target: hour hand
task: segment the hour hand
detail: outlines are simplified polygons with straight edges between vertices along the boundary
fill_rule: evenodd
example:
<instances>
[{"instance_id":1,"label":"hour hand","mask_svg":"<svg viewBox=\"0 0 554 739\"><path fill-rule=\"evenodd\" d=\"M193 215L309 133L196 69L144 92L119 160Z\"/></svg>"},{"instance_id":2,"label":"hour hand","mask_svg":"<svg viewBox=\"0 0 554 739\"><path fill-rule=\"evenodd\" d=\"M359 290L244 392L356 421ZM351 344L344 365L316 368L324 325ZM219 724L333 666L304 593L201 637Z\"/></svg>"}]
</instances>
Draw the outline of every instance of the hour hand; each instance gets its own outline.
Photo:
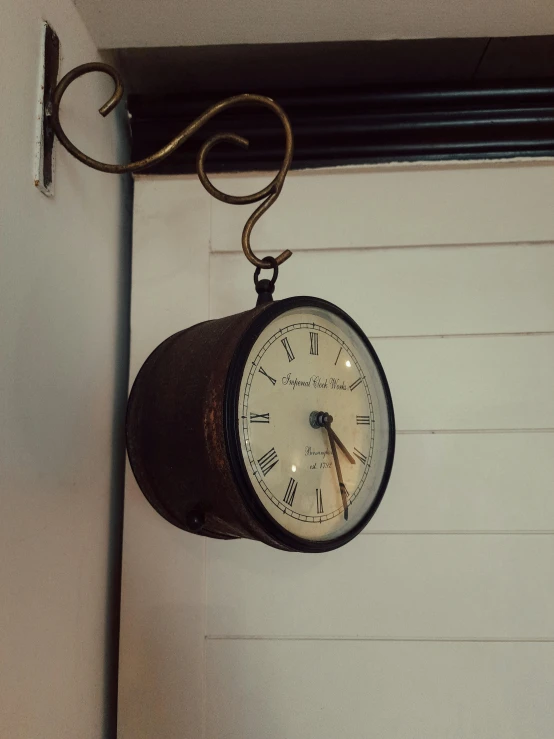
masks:
<instances>
[{"instance_id":1,"label":"hour hand","mask_svg":"<svg viewBox=\"0 0 554 739\"><path fill-rule=\"evenodd\" d=\"M310 423L313 428L317 428L324 427L327 431L329 435L333 437L337 445L351 464L355 464L356 462L353 456L348 451L331 426L333 418L329 413L314 411L310 416Z\"/></svg>"},{"instance_id":2,"label":"hour hand","mask_svg":"<svg viewBox=\"0 0 554 739\"><path fill-rule=\"evenodd\" d=\"M326 427L329 435L333 437L337 445L341 450L351 464L355 464L355 459L348 451L344 445L331 427Z\"/></svg>"},{"instance_id":3,"label":"hour hand","mask_svg":"<svg viewBox=\"0 0 554 739\"><path fill-rule=\"evenodd\" d=\"M315 428L319 428L323 427L327 432L335 466L341 497L343 504L345 521L348 520L348 492L343 480L340 464L337 451L337 445L353 465L356 461L349 453L331 427L333 418L330 414L322 412L313 412L310 417L310 424Z\"/></svg>"}]
</instances>

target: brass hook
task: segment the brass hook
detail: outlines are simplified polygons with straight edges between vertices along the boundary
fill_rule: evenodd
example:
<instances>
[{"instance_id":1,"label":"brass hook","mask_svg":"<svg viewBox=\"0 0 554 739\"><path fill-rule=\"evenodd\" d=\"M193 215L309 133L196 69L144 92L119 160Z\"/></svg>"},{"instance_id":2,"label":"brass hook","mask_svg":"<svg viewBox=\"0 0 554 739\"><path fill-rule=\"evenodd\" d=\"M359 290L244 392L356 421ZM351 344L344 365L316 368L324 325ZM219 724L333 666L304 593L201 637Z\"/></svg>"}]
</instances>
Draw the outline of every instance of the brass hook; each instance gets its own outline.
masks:
<instances>
[{"instance_id":1,"label":"brass hook","mask_svg":"<svg viewBox=\"0 0 554 739\"><path fill-rule=\"evenodd\" d=\"M292 161L293 151L293 137L290 123L283 109L269 97L247 94L230 97L212 106L185 128L163 148L144 159L126 164L103 163L90 157L80 150L69 140L60 123L59 112L62 97L71 83L80 77L91 72L104 72L114 80L115 90L109 100L98 111L104 118L118 105L125 91L118 71L109 65L94 62L81 65L68 72L59 82L54 92L52 104L51 125L61 143L70 154L89 167L103 172L119 174L141 171L162 161L173 153L212 118L222 111L235 106L245 104L254 104L266 107L273 111L281 120L285 133L285 155L280 169L275 177L266 187L251 195L237 196L224 193L214 186L205 171L206 156L215 145L223 141L248 148L248 139L232 133L216 134L203 144L197 156L197 174L204 188L215 198L223 202L239 205L263 201L246 222L242 236L242 248L247 259L258 268L272 269L273 263L257 258L252 250L250 240L253 227L279 196ZM285 250L275 260L279 266L292 255L291 250Z\"/></svg>"}]
</instances>

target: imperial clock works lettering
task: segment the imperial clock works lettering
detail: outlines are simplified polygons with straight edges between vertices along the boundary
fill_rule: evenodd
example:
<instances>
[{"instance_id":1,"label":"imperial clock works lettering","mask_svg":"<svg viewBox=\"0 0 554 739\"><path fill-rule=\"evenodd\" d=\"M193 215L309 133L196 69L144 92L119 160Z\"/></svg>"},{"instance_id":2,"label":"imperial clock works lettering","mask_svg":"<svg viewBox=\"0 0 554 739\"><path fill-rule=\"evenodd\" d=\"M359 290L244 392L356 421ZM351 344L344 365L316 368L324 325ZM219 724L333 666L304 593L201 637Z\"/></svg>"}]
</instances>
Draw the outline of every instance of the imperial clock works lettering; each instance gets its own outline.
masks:
<instances>
[{"instance_id":1,"label":"imperial clock works lettering","mask_svg":"<svg viewBox=\"0 0 554 739\"><path fill-rule=\"evenodd\" d=\"M298 379L297 377L292 377L292 373L288 373L288 375L282 377L282 385L289 386L294 390L298 387L303 387L317 389L341 390L345 391L349 389L345 381L334 377L328 378L323 378L317 375L313 375L307 380Z\"/></svg>"}]
</instances>

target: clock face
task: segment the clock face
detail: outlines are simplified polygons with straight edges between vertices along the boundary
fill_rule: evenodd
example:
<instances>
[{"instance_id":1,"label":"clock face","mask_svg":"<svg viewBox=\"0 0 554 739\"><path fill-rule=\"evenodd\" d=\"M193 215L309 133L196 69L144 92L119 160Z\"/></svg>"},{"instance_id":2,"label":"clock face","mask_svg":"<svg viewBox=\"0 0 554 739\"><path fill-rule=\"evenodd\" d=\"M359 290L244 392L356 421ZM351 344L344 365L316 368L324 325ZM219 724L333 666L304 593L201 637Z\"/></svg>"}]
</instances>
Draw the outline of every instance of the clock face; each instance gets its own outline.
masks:
<instances>
[{"instance_id":1,"label":"clock face","mask_svg":"<svg viewBox=\"0 0 554 739\"><path fill-rule=\"evenodd\" d=\"M313 299L304 299L308 304L286 309L292 301L281 301L286 308L263 328L247 353L235 410L242 467L257 500L281 530L299 539L322 543L351 537L364 526L379 504L389 477L394 447L394 420L390 395L382 369L369 343L358 328L347 316L330 304Z\"/></svg>"}]
</instances>

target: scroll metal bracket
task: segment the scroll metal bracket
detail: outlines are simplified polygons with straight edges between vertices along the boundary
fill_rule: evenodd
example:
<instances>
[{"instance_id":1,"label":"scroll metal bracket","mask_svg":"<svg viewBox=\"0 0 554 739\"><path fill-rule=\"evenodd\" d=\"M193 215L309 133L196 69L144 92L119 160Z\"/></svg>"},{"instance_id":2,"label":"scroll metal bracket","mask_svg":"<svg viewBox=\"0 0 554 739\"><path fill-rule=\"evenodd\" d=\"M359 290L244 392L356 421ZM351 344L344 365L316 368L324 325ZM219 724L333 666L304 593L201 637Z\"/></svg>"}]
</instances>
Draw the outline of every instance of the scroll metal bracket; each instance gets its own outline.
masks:
<instances>
[{"instance_id":1,"label":"scroll metal bracket","mask_svg":"<svg viewBox=\"0 0 554 739\"><path fill-rule=\"evenodd\" d=\"M286 250L274 259L259 259L254 253L251 246L251 232L261 217L275 202L280 194L293 157L293 136L290 122L283 109L269 97L251 94L243 94L227 98L212 106L188 125L164 147L146 158L126 164L110 164L93 159L75 146L66 135L60 121L60 107L63 96L70 84L82 76L94 72L103 72L112 78L115 88L111 97L98 111L104 118L117 106L124 94L124 87L118 71L110 65L95 62L80 65L69 72L58 82L53 95L50 118L52 128L61 143L69 153L84 164L99 171L115 174L140 172L155 165L168 157L217 114L232 107L249 104L266 107L276 114L282 123L285 135L285 153L279 172L266 187L250 195L236 196L220 191L210 180L205 170L206 156L217 143L225 142L248 148L249 140L232 132L216 134L204 142L198 153L196 166L199 179L206 190L217 200L234 205L244 205L263 201L247 220L242 233L242 249L247 259L258 269L271 269L287 260L293 252Z\"/></svg>"}]
</instances>

